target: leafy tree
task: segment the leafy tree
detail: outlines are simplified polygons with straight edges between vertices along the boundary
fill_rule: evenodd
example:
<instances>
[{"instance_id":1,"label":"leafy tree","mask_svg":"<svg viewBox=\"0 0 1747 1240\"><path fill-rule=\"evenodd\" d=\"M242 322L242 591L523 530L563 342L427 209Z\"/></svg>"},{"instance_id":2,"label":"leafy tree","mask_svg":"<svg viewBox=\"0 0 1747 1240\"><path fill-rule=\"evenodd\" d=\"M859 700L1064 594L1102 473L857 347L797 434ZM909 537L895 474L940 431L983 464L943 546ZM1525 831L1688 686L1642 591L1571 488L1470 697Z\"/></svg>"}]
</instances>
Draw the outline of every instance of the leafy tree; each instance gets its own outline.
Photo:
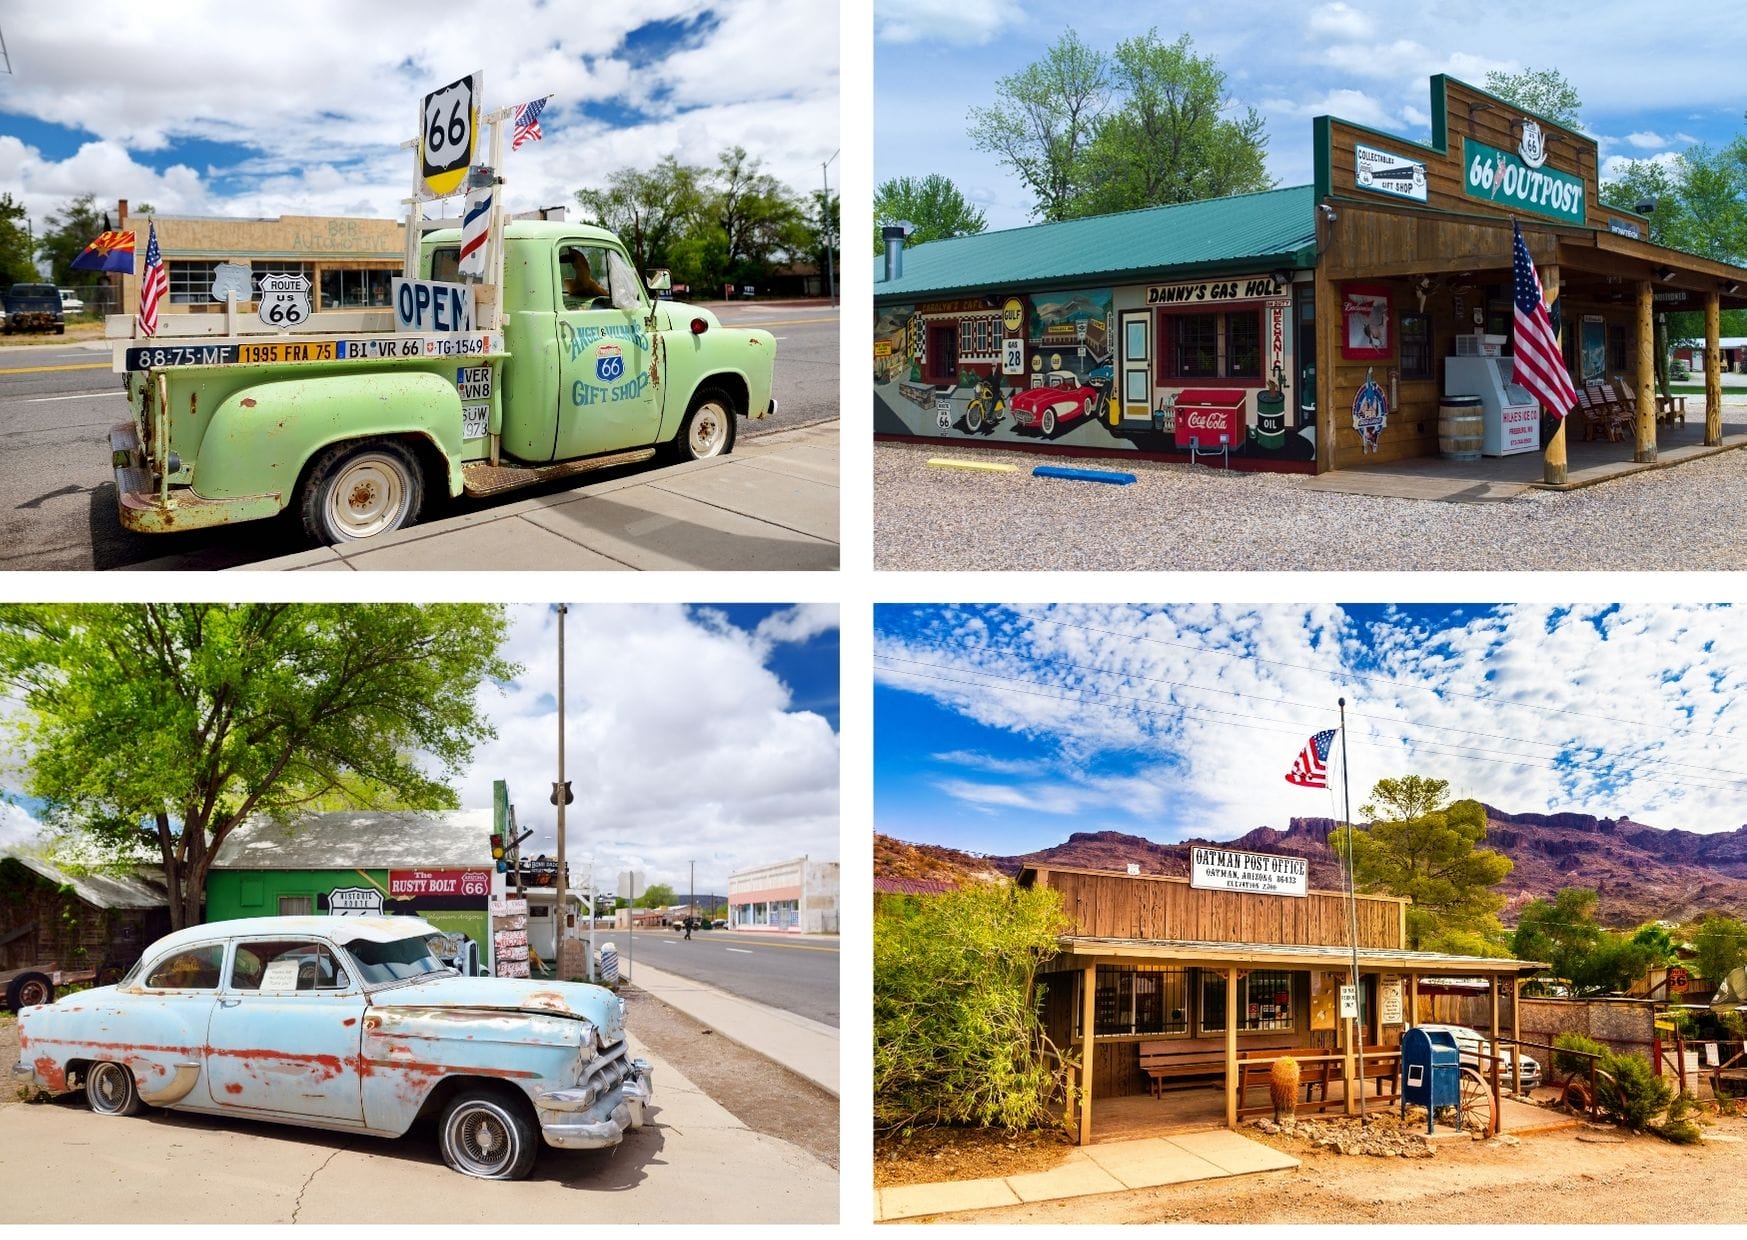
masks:
<instances>
[{"instance_id":1,"label":"leafy tree","mask_svg":"<svg viewBox=\"0 0 1747 1240\"><path fill-rule=\"evenodd\" d=\"M1573 129L1580 128L1581 99L1577 91L1557 69L1528 69L1516 74L1490 70L1482 83L1486 91L1556 124Z\"/></svg>"},{"instance_id":2,"label":"leafy tree","mask_svg":"<svg viewBox=\"0 0 1747 1240\"><path fill-rule=\"evenodd\" d=\"M39 278L33 257L26 208L9 193L0 193L0 289L21 282L33 282Z\"/></svg>"},{"instance_id":3,"label":"leafy tree","mask_svg":"<svg viewBox=\"0 0 1747 1240\"><path fill-rule=\"evenodd\" d=\"M670 884L657 883L647 886L644 892L635 902L637 907L648 909L662 908L676 903L677 899L674 889Z\"/></svg>"},{"instance_id":4,"label":"leafy tree","mask_svg":"<svg viewBox=\"0 0 1747 1240\"><path fill-rule=\"evenodd\" d=\"M1034 214L1050 222L1079 215L1072 205L1086 186L1085 159L1111 91L1107 57L1084 44L1071 28L1046 51L1043 59L997 81L995 103L988 108L971 108L969 135L977 148L993 154L1009 167L1035 197Z\"/></svg>"},{"instance_id":5,"label":"leafy tree","mask_svg":"<svg viewBox=\"0 0 1747 1240\"><path fill-rule=\"evenodd\" d=\"M1512 944L1517 959L1546 960L1555 976L1568 982L1575 993L1590 994L1624 991L1643 976L1657 958L1657 946L1648 938L1642 940L1603 929L1594 918L1599 896L1593 890L1572 888L1561 890L1552 902L1537 898L1522 910Z\"/></svg>"},{"instance_id":6,"label":"leafy tree","mask_svg":"<svg viewBox=\"0 0 1747 1240\"><path fill-rule=\"evenodd\" d=\"M103 230L104 216L96 207L94 194L86 193L65 204L58 212L49 216L43 233L37 243L38 256L49 263L52 282L62 286L70 285L71 264Z\"/></svg>"},{"instance_id":7,"label":"leafy tree","mask_svg":"<svg viewBox=\"0 0 1747 1240\"><path fill-rule=\"evenodd\" d=\"M207 874L220 843L249 815L289 816L341 794L354 805L396 804L445 809L458 803L454 790L425 766L451 775L493 731L474 700L483 679L506 679L518 670L496 654L507 633L502 609L488 605L155 603L0 606L0 673L21 707L9 724L28 763L27 791L46 802L45 821L124 853L143 845L155 849L164 867L174 928L199 923Z\"/></svg>"},{"instance_id":8,"label":"leafy tree","mask_svg":"<svg viewBox=\"0 0 1747 1240\"><path fill-rule=\"evenodd\" d=\"M1649 968L1665 967L1676 963L1678 958L1674 938L1665 927L1651 922L1641 927L1633 934L1631 942L1648 952Z\"/></svg>"},{"instance_id":9,"label":"leafy tree","mask_svg":"<svg viewBox=\"0 0 1747 1240\"><path fill-rule=\"evenodd\" d=\"M915 900L884 901L876 908L874 926L874 1112L876 1127L890 1129L953 1124L1018 1129L1038 1126L1051 1120L1051 1100L1066 1091L1066 1065L1051 1059L1039 1016L1038 968L1058 951L1058 936L1068 927L1057 891L975 883L952 893Z\"/></svg>"},{"instance_id":10,"label":"leafy tree","mask_svg":"<svg viewBox=\"0 0 1747 1240\"><path fill-rule=\"evenodd\" d=\"M1187 33L1167 46L1152 32L1117 44L1111 64L1111 78L1124 106L1101 119L1086 159L1089 187L1073 210L1078 215L1102 214L1174 203L1189 202L1266 189L1274 184L1265 171L1266 134L1262 116L1251 107L1238 117L1226 119L1225 75L1211 57L1196 57Z\"/></svg>"},{"instance_id":11,"label":"leafy tree","mask_svg":"<svg viewBox=\"0 0 1747 1240\"><path fill-rule=\"evenodd\" d=\"M1747 964L1747 923L1716 912L1710 912L1702 918L1692 932L1696 955L1694 964L1699 976L1714 984L1719 983L1734 969Z\"/></svg>"},{"instance_id":12,"label":"leafy tree","mask_svg":"<svg viewBox=\"0 0 1747 1240\"><path fill-rule=\"evenodd\" d=\"M730 271L736 275L755 276L762 273L777 253L793 254L804 251L806 244L805 224L798 201L771 175L760 172L761 162L737 146L719 156L711 181L708 213L727 240Z\"/></svg>"},{"instance_id":13,"label":"leafy tree","mask_svg":"<svg viewBox=\"0 0 1747 1240\"><path fill-rule=\"evenodd\" d=\"M605 188L578 190L575 195L586 220L613 231L624 240L639 271L673 266L671 247L695 219L703 203L701 169L682 164L670 154L649 171L625 167L610 174Z\"/></svg>"},{"instance_id":14,"label":"leafy tree","mask_svg":"<svg viewBox=\"0 0 1747 1240\"><path fill-rule=\"evenodd\" d=\"M1513 862L1503 854L1482 848L1487 826L1484 807L1472 799L1446 804L1448 781L1409 775L1377 782L1361 812L1372 820L1368 829L1338 828L1330 834L1329 845L1344 859L1351 835L1355 887L1369 892L1381 891L1413 899L1407 910L1407 946L1409 950L1461 951L1465 954L1506 955L1500 943L1504 932L1496 917L1505 900L1490 888L1511 873Z\"/></svg>"},{"instance_id":15,"label":"leafy tree","mask_svg":"<svg viewBox=\"0 0 1747 1240\"><path fill-rule=\"evenodd\" d=\"M932 241L980 233L987 227L984 212L969 203L955 184L943 174L932 173L922 178L900 177L883 181L875 191L873 245L876 256L883 251L880 226L905 221L914 226L907 244L917 245Z\"/></svg>"}]
</instances>

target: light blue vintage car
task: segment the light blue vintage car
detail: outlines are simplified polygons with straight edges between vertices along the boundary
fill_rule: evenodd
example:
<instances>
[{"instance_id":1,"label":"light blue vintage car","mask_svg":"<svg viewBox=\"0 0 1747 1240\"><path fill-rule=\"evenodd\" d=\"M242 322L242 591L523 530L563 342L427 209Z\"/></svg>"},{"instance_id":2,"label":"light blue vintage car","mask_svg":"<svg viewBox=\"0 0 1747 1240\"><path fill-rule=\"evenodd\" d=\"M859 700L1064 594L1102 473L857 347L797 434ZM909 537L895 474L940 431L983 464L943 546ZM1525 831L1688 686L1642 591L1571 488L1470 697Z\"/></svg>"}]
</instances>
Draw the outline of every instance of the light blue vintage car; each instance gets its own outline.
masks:
<instances>
[{"instance_id":1,"label":"light blue vintage car","mask_svg":"<svg viewBox=\"0 0 1747 1240\"><path fill-rule=\"evenodd\" d=\"M437 929L417 918L300 916L244 919L192 927L158 940L120 982L20 1012L18 1077L54 1094L82 1088L93 1112L128 1116L153 1106L387 1136L402 1136L420 1117L435 1117L443 1159L458 1172L490 1180L526 1177L543 1141L570 1150L618 1145L627 1129L641 1125L653 1090L650 1064L629 1057L621 1000L605 989L583 984L462 976L432 954Z\"/></svg>"}]
</instances>

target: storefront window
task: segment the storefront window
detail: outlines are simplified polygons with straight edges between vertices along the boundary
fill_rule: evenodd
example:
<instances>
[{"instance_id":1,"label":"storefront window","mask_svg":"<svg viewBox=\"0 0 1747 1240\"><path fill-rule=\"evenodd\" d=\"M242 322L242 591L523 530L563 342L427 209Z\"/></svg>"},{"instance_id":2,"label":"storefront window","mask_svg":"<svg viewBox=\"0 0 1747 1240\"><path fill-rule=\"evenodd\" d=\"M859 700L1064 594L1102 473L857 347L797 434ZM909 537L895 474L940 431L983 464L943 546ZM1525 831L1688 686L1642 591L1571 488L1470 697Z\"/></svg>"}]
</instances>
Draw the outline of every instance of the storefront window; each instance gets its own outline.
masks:
<instances>
[{"instance_id":1,"label":"storefront window","mask_svg":"<svg viewBox=\"0 0 1747 1240\"><path fill-rule=\"evenodd\" d=\"M169 300L172 304L199 305L212 302L211 289L215 279L216 262L165 261Z\"/></svg>"},{"instance_id":2,"label":"storefront window","mask_svg":"<svg viewBox=\"0 0 1747 1240\"><path fill-rule=\"evenodd\" d=\"M1608 329L1608 353L1610 369L1616 372L1625 372L1628 366L1627 329L1624 324L1609 324Z\"/></svg>"},{"instance_id":3,"label":"storefront window","mask_svg":"<svg viewBox=\"0 0 1747 1240\"><path fill-rule=\"evenodd\" d=\"M1175 331L1175 377L1219 377L1218 351L1220 315L1185 315L1176 317L1173 324Z\"/></svg>"},{"instance_id":4,"label":"storefront window","mask_svg":"<svg viewBox=\"0 0 1747 1240\"><path fill-rule=\"evenodd\" d=\"M394 273L386 269L352 269L325 267L320 276L320 309L386 307L390 305L391 278Z\"/></svg>"},{"instance_id":5,"label":"storefront window","mask_svg":"<svg viewBox=\"0 0 1747 1240\"><path fill-rule=\"evenodd\" d=\"M1260 379L1261 375L1261 331L1259 314L1240 314L1226 315L1227 343L1227 377Z\"/></svg>"},{"instance_id":6,"label":"storefront window","mask_svg":"<svg viewBox=\"0 0 1747 1240\"><path fill-rule=\"evenodd\" d=\"M1000 316L964 318L959 322L959 338L958 349L960 360L992 363L1000 361L1002 330Z\"/></svg>"},{"instance_id":7,"label":"storefront window","mask_svg":"<svg viewBox=\"0 0 1747 1240\"><path fill-rule=\"evenodd\" d=\"M1430 316L1418 313L1403 313L1400 317L1399 329L1400 345L1400 370L1402 379L1434 379L1431 344Z\"/></svg>"},{"instance_id":8,"label":"storefront window","mask_svg":"<svg viewBox=\"0 0 1747 1240\"><path fill-rule=\"evenodd\" d=\"M1127 968L1100 965L1096 971L1096 992L1094 1000L1094 1036L1118 1036L1143 1034L1166 1035L1187 1033L1187 973L1183 968Z\"/></svg>"},{"instance_id":9,"label":"storefront window","mask_svg":"<svg viewBox=\"0 0 1747 1240\"><path fill-rule=\"evenodd\" d=\"M1248 971L1238 980L1238 1030L1242 1032L1295 1029L1292 976L1288 971ZM1225 978L1224 973L1209 970L1202 973L1199 1029L1203 1033L1225 1032Z\"/></svg>"},{"instance_id":10,"label":"storefront window","mask_svg":"<svg viewBox=\"0 0 1747 1240\"><path fill-rule=\"evenodd\" d=\"M1159 378L1161 382L1194 379L1262 379L1262 318L1259 310L1241 310L1227 313L1161 314L1161 334L1170 344L1161 351Z\"/></svg>"}]
</instances>

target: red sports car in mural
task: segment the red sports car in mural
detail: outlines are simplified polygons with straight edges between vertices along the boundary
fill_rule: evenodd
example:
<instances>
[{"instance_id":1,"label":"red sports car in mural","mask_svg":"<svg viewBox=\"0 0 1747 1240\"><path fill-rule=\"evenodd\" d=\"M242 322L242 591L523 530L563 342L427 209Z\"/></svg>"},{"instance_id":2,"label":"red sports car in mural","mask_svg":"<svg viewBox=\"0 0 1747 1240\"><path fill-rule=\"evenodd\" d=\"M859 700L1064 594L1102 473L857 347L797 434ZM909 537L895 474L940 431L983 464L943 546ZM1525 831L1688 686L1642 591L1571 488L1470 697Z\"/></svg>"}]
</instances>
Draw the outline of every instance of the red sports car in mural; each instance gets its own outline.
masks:
<instances>
[{"instance_id":1,"label":"red sports car in mural","mask_svg":"<svg viewBox=\"0 0 1747 1240\"><path fill-rule=\"evenodd\" d=\"M1047 385L1024 390L1011 396L1009 406L1016 429L1038 429L1045 435L1052 435L1060 425L1094 414L1102 397L1099 390L1085 383L1079 376L1067 371L1052 371L1048 376Z\"/></svg>"}]
</instances>

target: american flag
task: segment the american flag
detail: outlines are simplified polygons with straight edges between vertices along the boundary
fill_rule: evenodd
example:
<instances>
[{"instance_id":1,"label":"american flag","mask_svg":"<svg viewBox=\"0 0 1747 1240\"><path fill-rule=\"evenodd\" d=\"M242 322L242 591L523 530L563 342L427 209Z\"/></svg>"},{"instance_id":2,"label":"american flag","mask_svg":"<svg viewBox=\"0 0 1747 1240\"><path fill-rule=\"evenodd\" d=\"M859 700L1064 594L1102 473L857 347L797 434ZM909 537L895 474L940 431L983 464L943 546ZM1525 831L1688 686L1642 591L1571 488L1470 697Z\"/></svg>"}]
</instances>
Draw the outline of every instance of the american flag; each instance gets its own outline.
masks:
<instances>
[{"instance_id":1,"label":"american flag","mask_svg":"<svg viewBox=\"0 0 1747 1240\"><path fill-rule=\"evenodd\" d=\"M526 142L539 141L544 137L538 122L538 118L546 104L546 99L542 98L521 105L517 108L514 117L514 130L512 144L512 151L518 149Z\"/></svg>"},{"instance_id":2,"label":"american flag","mask_svg":"<svg viewBox=\"0 0 1747 1240\"><path fill-rule=\"evenodd\" d=\"M140 293L140 307L137 319L140 334L147 336L155 335L158 325L158 309L167 291L167 278L159 246L156 238L155 221L151 224Z\"/></svg>"},{"instance_id":3,"label":"american flag","mask_svg":"<svg viewBox=\"0 0 1747 1240\"><path fill-rule=\"evenodd\" d=\"M1312 736L1296 759L1290 772L1284 777L1287 782L1307 788L1327 788L1326 764L1336 733L1336 729L1328 729L1317 733Z\"/></svg>"},{"instance_id":4,"label":"american flag","mask_svg":"<svg viewBox=\"0 0 1747 1240\"><path fill-rule=\"evenodd\" d=\"M1513 252L1515 296L1514 380L1529 390L1548 411L1562 419L1577 402L1576 390L1568 373L1543 300L1543 290L1518 226L1513 220Z\"/></svg>"}]
</instances>

